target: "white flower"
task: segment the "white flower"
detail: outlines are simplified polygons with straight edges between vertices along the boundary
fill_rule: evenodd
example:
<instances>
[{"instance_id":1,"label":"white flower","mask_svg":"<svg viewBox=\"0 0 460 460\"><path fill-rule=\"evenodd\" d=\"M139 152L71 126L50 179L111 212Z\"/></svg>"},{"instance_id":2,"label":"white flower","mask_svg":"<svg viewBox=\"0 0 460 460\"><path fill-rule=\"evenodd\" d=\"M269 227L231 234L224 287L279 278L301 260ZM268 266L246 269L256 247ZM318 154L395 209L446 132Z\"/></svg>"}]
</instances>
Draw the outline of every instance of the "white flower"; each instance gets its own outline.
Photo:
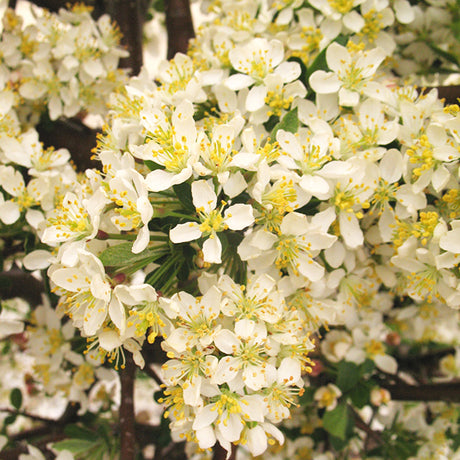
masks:
<instances>
[{"instance_id":1,"label":"white flower","mask_svg":"<svg viewBox=\"0 0 460 460\"><path fill-rule=\"evenodd\" d=\"M156 169L148 174L145 179L148 190L156 192L162 191L187 180L192 174L193 166L197 160L198 154L196 150L196 139L197 133L193 117L194 111L192 103L186 100L178 105L171 116L171 120L158 108L141 111L141 124L145 129L147 137L144 145L140 146L130 145L130 151L135 157L154 162L165 169Z\"/></svg>"},{"instance_id":2,"label":"white flower","mask_svg":"<svg viewBox=\"0 0 460 460\"><path fill-rule=\"evenodd\" d=\"M330 383L325 386L320 387L314 394L314 400L318 402L318 407L325 408L329 411L334 409L337 405L337 401L342 394L340 390L336 385Z\"/></svg>"},{"instance_id":3,"label":"white flower","mask_svg":"<svg viewBox=\"0 0 460 460\"><path fill-rule=\"evenodd\" d=\"M264 344L267 334L265 326L262 322L255 322L248 319L243 319L235 322L235 333L227 329L223 329L216 333L214 338L214 342L217 348L228 356L222 357L212 378L211 382L219 385L230 382L240 374L245 385L252 390L257 391L266 385L266 379L265 368L266 362L264 350Z\"/></svg>"},{"instance_id":4,"label":"white flower","mask_svg":"<svg viewBox=\"0 0 460 460\"><path fill-rule=\"evenodd\" d=\"M109 182L110 190L109 197L118 207L113 210L115 214L111 219L113 224L121 231L127 231L138 228L139 229L136 239L133 244L132 252L137 254L144 250L148 245L150 238L148 224L153 215L153 209L148 197L147 186L143 176L134 170L122 170Z\"/></svg>"},{"instance_id":5,"label":"white flower","mask_svg":"<svg viewBox=\"0 0 460 460\"><path fill-rule=\"evenodd\" d=\"M189 294L184 292L180 292L174 295L171 299L171 303L173 307L177 312L176 327L167 337L164 342L167 348L179 353L196 346L207 347L212 343L216 334L220 329L221 326L217 324L217 319L220 313L221 293L215 286L207 291L205 295L199 301Z\"/></svg>"},{"instance_id":6,"label":"white flower","mask_svg":"<svg viewBox=\"0 0 460 460\"><path fill-rule=\"evenodd\" d=\"M320 70L314 72L310 78L309 82L314 91L321 94L338 93L340 106L355 106L359 103L360 97L360 91L365 91L367 82L371 80L376 70L386 56L385 52L380 48L375 48L369 51L360 51L355 54L351 54L348 49L334 42L328 48L326 52L326 57L327 63L332 72L327 72Z\"/></svg>"},{"instance_id":7,"label":"white flower","mask_svg":"<svg viewBox=\"0 0 460 460\"><path fill-rule=\"evenodd\" d=\"M266 80L272 72L280 76L282 84L288 83L296 79L300 74L301 70L298 63L283 61L284 55L284 51L282 41L274 40L269 41L263 38L254 38L250 42L232 49L229 54L229 58L233 67L240 73L230 76L225 83L231 90L240 90L255 84L250 90L246 99L246 109L250 111L255 111L263 107L268 91Z\"/></svg>"},{"instance_id":8,"label":"white flower","mask_svg":"<svg viewBox=\"0 0 460 460\"><path fill-rule=\"evenodd\" d=\"M267 268L273 264L280 270L287 270L289 274L296 276L301 275L312 281L319 281L324 276L324 267L314 260L321 250L331 247L338 238L326 232L332 222L326 213L320 213L309 221L305 215L293 212L285 215L281 223L279 236L267 233L267 246L265 250L260 246L261 240L257 243L260 247L252 246L252 238L245 238L238 248L238 252L243 260L249 260L252 266L260 268Z\"/></svg>"},{"instance_id":9,"label":"white flower","mask_svg":"<svg viewBox=\"0 0 460 460\"><path fill-rule=\"evenodd\" d=\"M80 249L78 256L79 262L76 267L62 268L50 267L49 275L52 281L63 295L61 302L64 311L69 314L77 327L81 328L87 336L94 336L109 314L117 322L119 302L112 302L112 290L101 261L91 253Z\"/></svg>"},{"instance_id":10,"label":"white flower","mask_svg":"<svg viewBox=\"0 0 460 460\"><path fill-rule=\"evenodd\" d=\"M170 238L173 243L178 243L195 240L201 237L207 238L203 244L203 258L205 262L214 263L221 263L222 244L216 234L229 228L233 230L242 230L254 222L253 210L251 205L241 204L232 205L225 209L223 216L221 209L216 209L217 203L217 196L210 184L206 181L202 180L191 183L193 203L196 208L199 218L199 222L190 222L179 224L170 231Z\"/></svg>"}]
</instances>

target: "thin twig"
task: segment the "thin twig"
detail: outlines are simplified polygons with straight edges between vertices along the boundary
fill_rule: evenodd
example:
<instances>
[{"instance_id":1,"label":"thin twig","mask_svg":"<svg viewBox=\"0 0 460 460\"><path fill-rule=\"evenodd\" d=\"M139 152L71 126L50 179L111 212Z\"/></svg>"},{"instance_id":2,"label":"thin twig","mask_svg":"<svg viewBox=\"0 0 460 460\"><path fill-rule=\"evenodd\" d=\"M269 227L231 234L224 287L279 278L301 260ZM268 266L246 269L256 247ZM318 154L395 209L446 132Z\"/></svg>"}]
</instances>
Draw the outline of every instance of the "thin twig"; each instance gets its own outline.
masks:
<instances>
[{"instance_id":1,"label":"thin twig","mask_svg":"<svg viewBox=\"0 0 460 460\"><path fill-rule=\"evenodd\" d=\"M160 386L164 385L164 383L154 370L148 365L146 365L142 370L150 377Z\"/></svg>"}]
</instances>

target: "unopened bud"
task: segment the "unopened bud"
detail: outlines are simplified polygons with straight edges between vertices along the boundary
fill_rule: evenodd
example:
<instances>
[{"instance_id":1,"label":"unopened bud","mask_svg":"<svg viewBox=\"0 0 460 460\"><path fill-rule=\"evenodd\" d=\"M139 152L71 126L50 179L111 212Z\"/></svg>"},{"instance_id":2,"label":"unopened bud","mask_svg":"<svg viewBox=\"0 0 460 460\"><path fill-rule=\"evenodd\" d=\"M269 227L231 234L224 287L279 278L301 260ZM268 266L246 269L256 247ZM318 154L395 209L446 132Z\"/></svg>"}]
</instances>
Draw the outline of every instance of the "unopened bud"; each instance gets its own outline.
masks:
<instances>
[{"instance_id":1,"label":"unopened bud","mask_svg":"<svg viewBox=\"0 0 460 460\"><path fill-rule=\"evenodd\" d=\"M102 240L107 240L109 237L108 233L102 230L98 230L96 237L97 239Z\"/></svg>"},{"instance_id":2,"label":"unopened bud","mask_svg":"<svg viewBox=\"0 0 460 460\"><path fill-rule=\"evenodd\" d=\"M115 286L116 285L124 283L125 279L126 281L126 276L124 273L120 273L116 275L112 278L112 281Z\"/></svg>"},{"instance_id":3,"label":"unopened bud","mask_svg":"<svg viewBox=\"0 0 460 460\"><path fill-rule=\"evenodd\" d=\"M401 338L399 334L395 332L392 332L388 333L385 340L388 345L391 346L399 346L401 342Z\"/></svg>"},{"instance_id":4,"label":"unopened bud","mask_svg":"<svg viewBox=\"0 0 460 460\"><path fill-rule=\"evenodd\" d=\"M311 371L309 375L312 377L316 377L320 375L323 372L324 368L324 367L321 361L316 359L312 359L310 365L312 370Z\"/></svg>"}]
</instances>

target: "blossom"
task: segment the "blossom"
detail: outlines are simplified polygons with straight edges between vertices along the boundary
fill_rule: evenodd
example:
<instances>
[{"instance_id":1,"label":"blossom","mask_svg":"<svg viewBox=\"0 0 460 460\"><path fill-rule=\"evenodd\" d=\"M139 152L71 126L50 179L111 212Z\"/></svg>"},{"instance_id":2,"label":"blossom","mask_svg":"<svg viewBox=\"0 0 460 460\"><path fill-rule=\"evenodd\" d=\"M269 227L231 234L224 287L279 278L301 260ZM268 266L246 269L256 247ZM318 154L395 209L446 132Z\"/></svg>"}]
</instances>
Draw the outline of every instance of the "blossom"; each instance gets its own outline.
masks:
<instances>
[{"instance_id":1,"label":"blossom","mask_svg":"<svg viewBox=\"0 0 460 460\"><path fill-rule=\"evenodd\" d=\"M84 250L78 250L78 264L74 267L50 267L49 276L59 292L62 292L61 307L71 318L76 327L80 327L87 336L94 336L106 319L108 314L117 323L119 304L112 297L111 286L101 261L93 254Z\"/></svg>"},{"instance_id":2,"label":"blossom","mask_svg":"<svg viewBox=\"0 0 460 460\"><path fill-rule=\"evenodd\" d=\"M350 53L347 48L340 45L334 42L327 48L326 55L327 63L332 72L327 72L322 70L318 70L311 75L309 82L315 92L321 94L338 93L340 105L347 106L355 106L359 103L361 91L366 91L366 83L371 80L375 72L386 56L385 52L380 48L374 48L369 51L360 51L355 54Z\"/></svg>"},{"instance_id":3,"label":"blossom","mask_svg":"<svg viewBox=\"0 0 460 460\"><path fill-rule=\"evenodd\" d=\"M342 392L340 390L336 385L330 383L325 386L320 387L315 393L314 396L315 401L317 401L319 407L324 408L329 411L333 410L337 405L337 400L342 396Z\"/></svg>"},{"instance_id":4,"label":"blossom","mask_svg":"<svg viewBox=\"0 0 460 460\"><path fill-rule=\"evenodd\" d=\"M229 228L232 230L242 230L254 222L253 210L251 205L243 204L237 204L227 207L222 215L221 209L217 209L217 195L207 180L194 181L191 186L193 203L199 216L199 222L190 222L179 224L170 231L170 238L173 243L180 243L197 239L201 237L207 238L203 244L203 258L205 262L214 263L221 263L222 244L216 234Z\"/></svg>"}]
</instances>

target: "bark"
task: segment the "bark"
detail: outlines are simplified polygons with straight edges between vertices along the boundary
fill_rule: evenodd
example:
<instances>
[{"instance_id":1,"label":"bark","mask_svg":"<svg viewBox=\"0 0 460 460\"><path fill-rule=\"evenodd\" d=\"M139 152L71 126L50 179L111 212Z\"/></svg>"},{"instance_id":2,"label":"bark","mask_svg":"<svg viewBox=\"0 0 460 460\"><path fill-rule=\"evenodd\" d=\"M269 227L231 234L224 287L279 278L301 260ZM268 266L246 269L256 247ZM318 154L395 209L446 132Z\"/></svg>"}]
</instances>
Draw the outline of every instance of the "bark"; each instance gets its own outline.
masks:
<instances>
[{"instance_id":1,"label":"bark","mask_svg":"<svg viewBox=\"0 0 460 460\"><path fill-rule=\"evenodd\" d=\"M227 451L223 448L222 448L220 444L216 443L213 449L213 460L226 460L227 458ZM236 456L237 446L236 446L232 444L232 450L230 456L227 460L235 460Z\"/></svg>"},{"instance_id":2,"label":"bark","mask_svg":"<svg viewBox=\"0 0 460 460\"><path fill-rule=\"evenodd\" d=\"M24 299L32 306L36 306L42 303L41 293L44 292L44 288L43 283L38 280L31 275L22 271L15 266L12 270L6 271L0 273L0 298L3 300L19 297Z\"/></svg>"},{"instance_id":3,"label":"bark","mask_svg":"<svg viewBox=\"0 0 460 460\"><path fill-rule=\"evenodd\" d=\"M136 455L135 432L134 398L134 383L136 367L131 354L127 352L126 359L125 368L121 370L120 374L121 384L121 402L119 411L120 435L121 439L120 452L120 458L124 460L134 460Z\"/></svg>"},{"instance_id":4,"label":"bark","mask_svg":"<svg viewBox=\"0 0 460 460\"><path fill-rule=\"evenodd\" d=\"M189 1L190 0L165 0L166 25L168 38L168 45L167 58L171 60L177 52L185 53L188 48L189 40L195 36Z\"/></svg>"},{"instance_id":5,"label":"bark","mask_svg":"<svg viewBox=\"0 0 460 460\"><path fill-rule=\"evenodd\" d=\"M396 384L382 384L382 387L386 388L390 393L393 400L406 401L429 401L460 402L460 382L456 382L416 385L410 385L399 382Z\"/></svg>"},{"instance_id":6,"label":"bark","mask_svg":"<svg viewBox=\"0 0 460 460\"><path fill-rule=\"evenodd\" d=\"M71 155L72 160L75 165L77 170L81 172L91 168L100 168L100 163L92 158L92 150L96 147L98 130L92 129L85 125L76 117L71 119L59 119L53 122L40 123L37 127L40 139L43 143L45 147L53 146L57 149L62 148L68 149Z\"/></svg>"},{"instance_id":7,"label":"bark","mask_svg":"<svg viewBox=\"0 0 460 460\"><path fill-rule=\"evenodd\" d=\"M125 46L129 53L129 57L120 60L120 67L130 69L130 75L137 75L141 70L143 63L143 27L147 9L147 4L145 0L103 0L104 11L109 14L118 25L123 36L121 42L123 46Z\"/></svg>"}]
</instances>

